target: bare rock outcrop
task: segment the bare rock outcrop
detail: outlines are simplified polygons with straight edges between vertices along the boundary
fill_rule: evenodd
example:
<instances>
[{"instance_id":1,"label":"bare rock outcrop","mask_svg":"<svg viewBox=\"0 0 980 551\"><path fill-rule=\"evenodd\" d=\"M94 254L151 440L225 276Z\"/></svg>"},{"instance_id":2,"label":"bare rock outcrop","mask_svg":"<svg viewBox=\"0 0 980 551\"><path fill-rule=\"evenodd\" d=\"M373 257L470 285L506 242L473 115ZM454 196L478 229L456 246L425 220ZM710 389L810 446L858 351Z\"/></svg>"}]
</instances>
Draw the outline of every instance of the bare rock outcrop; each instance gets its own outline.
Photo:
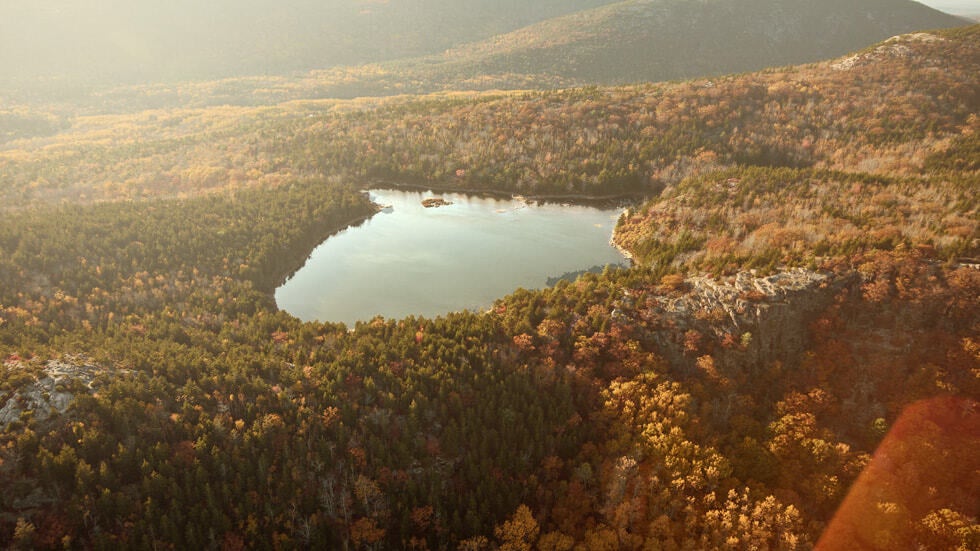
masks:
<instances>
[{"instance_id":1,"label":"bare rock outcrop","mask_svg":"<svg viewBox=\"0 0 980 551\"><path fill-rule=\"evenodd\" d=\"M801 269L790 269L763 278L746 271L722 280L700 275L685 280L686 291L657 296L647 303L648 315L670 320L669 330L655 331L649 336L655 341L660 352L673 367L682 371L694 370L699 357L710 354L717 368L752 371L765 368L774 360L791 364L806 350L808 327L815 317L828 307L842 288L854 282L855 278Z\"/></svg>"},{"instance_id":2,"label":"bare rock outcrop","mask_svg":"<svg viewBox=\"0 0 980 551\"><path fill-rule=\"evenodd\" d=\"M22 373L21 382L0 396L0 430L4 429L13 422L20 420L24 412L33 412L33 418L40 421L46 420L55 414L64 414L74 401L76 394L83 392L95 392L100 385L100 376L120 373L125 370L100 367L81 356L67 356L60 360L48 360L40 370L32 370L33 364L19 360L4 362L2 369L15 375Z\"/></svg>"}]
</instances>

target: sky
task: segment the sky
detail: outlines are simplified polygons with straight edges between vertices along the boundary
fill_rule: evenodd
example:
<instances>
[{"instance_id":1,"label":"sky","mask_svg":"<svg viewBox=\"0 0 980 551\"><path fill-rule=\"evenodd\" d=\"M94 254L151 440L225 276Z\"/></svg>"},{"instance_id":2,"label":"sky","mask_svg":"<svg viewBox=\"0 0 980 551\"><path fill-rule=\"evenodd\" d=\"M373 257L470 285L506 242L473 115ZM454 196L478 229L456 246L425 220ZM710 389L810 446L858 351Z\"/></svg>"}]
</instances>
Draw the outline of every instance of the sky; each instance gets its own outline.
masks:
<instances>
[{"instance_id":1,"label":"sky","mask_svg":"<svg viewBox=\"0 0 980 551\"><path fill-rule=\"evenodd\" d=\"M921 3L934 8L948 13L957 14L976 14L980 13L980 0L917 0Z\"/></svg>"}]
</instances>

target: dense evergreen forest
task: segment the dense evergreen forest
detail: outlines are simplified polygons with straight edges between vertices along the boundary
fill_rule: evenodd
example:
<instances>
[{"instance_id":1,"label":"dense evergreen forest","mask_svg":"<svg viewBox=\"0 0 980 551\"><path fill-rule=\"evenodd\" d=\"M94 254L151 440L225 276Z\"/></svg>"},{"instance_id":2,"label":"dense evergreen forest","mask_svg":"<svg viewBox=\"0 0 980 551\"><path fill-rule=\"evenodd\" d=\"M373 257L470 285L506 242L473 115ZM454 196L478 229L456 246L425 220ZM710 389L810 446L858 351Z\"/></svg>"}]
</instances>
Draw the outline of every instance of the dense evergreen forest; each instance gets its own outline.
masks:
<instances>
[{"instance_id":1,"label":"dense evergreen forest","mask_svg":"<svg viewBox=\"0 0 980 551\"><path fill-rule=\"evenodd\" d=\"M978 459L980 444L980 226L980 27L895 38L839 60L708 80L624 87L290 103L273 106L157 110L124 115L82 116L52 104L47 113L5 111L14 124L0 136L0 542L13 548L662 549L810 549L827 530L826 548L857 542L867 549L975 549L980 544ZM615 240L633 255L636 265L501 298L489 312L343 324L303 322L276 308L271 292L329 234L375 212L360 190L379 182L545 195L646 197L619 221Z\"/></svg>"}]
</instances>

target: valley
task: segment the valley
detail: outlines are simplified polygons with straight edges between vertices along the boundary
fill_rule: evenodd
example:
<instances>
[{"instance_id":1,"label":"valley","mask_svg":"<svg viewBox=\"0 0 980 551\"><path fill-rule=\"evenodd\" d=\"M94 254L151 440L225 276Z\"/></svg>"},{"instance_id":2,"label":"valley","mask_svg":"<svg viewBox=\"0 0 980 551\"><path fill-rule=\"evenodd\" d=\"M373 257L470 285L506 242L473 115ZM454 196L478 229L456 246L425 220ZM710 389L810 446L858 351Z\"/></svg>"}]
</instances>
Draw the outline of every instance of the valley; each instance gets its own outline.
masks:
<instances>
[{"instance_id":1,"label":"valley","mask_svg":"<svg viewBox=\"0 0 980 551\"><path fill-rule=\"evenodd\" d=\"M779 67L699 68L693 79L629 84L594 73L552 73L554 58L530 56L532 80L493 80L494 64L525 47L549 50L533 30L559 26L553 35L616 43L574 28L576 13L548 4L486 28L488 41L510 24L526 34L477 62L493 42L420 48L418 58L389 61L402 67L474 61L498 90L461 86L457 77L404 79L396 95L352 97L281 77L145 84L84 95L84 99L4 97L0 123L0 543L15 548L812 549L860 540L870 549L969 549L977 543L977 402L980 398L980 200L980 26L922 30ZM530 290L509 284L468 312L454 306L368 317L309 318L280 303L277 291L315 250L411 207L430 219L502 215L525 199L636 197L623 215L575 206L551 212L556 222L599 231L598 246L618 257L608 238L632 258L632 267L579 275ZM564 225L515 227L508 240L546 239L537 249L566 259L584 240ZM455 226L424 237L431 249L463 240L461 252L505 262L513 247L499 243L491 256ZM666 5L658 2L576 2L574 8L598 10L614 21L623 8ZM408 254L397 238L426 225L419 217L379 239ZM534 275L541 280L606 262L590 258ZM380 244L355 245L364 264L381 259ZM441 196L448 204L425 210L420 201ZM332 284L355 300L350 282ZM357 9L383 10L387 3L366 3Z\"/></svg>"}]
</instances>

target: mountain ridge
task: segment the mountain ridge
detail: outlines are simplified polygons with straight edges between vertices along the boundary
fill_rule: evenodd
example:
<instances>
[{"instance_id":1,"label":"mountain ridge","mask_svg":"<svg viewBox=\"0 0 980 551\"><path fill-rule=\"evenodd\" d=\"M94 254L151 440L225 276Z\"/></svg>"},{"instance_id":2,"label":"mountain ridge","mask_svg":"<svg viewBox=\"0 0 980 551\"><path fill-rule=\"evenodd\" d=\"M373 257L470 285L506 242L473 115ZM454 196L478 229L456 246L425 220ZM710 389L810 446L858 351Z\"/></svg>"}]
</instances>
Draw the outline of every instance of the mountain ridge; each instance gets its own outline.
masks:
<instances>
[{"instance_id":1,"label":"mountain ridge","mask_svg":"<svg viewBox=\"0 0 980 551\"><path fill-rule=\"evenodd\" d=\"M286 0L278 3L270 0L216 0L204 3L181 0L166 3L81 0L76 2L11 0L0 5L0 83L25 85L36 91L49 87L66 89L148 82L171 82L269 74L274 75L334 66L360 64L435 53L476 37L491 36L561 14L606 3L611 0L538 0L532 3L509 0L417 0L410 2L359 0Z\"/></svg>"},{"instance_id":2,"label":"mountain ridge","mask_svg":"<svg viewBox=\"0 0 980 551\"><path fill-rule=\"evenodd\" d=\"M239 77L210 82L185 83L177 87L157 85L120 88L94 95L91 102L103 106L137 102L138 107L233 104L254 105L299 99L342 98L430 93L438 91L569 88L579 86L665 81L736 73L817 61L850 53L889 37L924 29L965 25L969 22L908 0L863 0L858 3L841 0L830 0L816 4L799 0L626 0L549 19L477 42L468 42L431 55L361 65L319 69L293 77Z\"/></svg>"},{"instance_id":3,"label":"mountain ridge","mask_svg":"<svg viewBox=\"0 0 980 551\"><path fill-rule=\"evenodd\" d=\"M817 4L800 0L773 2L765 0L628 0L548 20L479 42L466 44L419 62L473 67L470 73L542 73L573 79L582 84L619 84L631 82L674 80L758 70L768 67L812 62L841 55L895 35L917 30L965 25L969 22L911 1L869 0L858 2L831 0Z\"/></svg>"}]
</instances>

